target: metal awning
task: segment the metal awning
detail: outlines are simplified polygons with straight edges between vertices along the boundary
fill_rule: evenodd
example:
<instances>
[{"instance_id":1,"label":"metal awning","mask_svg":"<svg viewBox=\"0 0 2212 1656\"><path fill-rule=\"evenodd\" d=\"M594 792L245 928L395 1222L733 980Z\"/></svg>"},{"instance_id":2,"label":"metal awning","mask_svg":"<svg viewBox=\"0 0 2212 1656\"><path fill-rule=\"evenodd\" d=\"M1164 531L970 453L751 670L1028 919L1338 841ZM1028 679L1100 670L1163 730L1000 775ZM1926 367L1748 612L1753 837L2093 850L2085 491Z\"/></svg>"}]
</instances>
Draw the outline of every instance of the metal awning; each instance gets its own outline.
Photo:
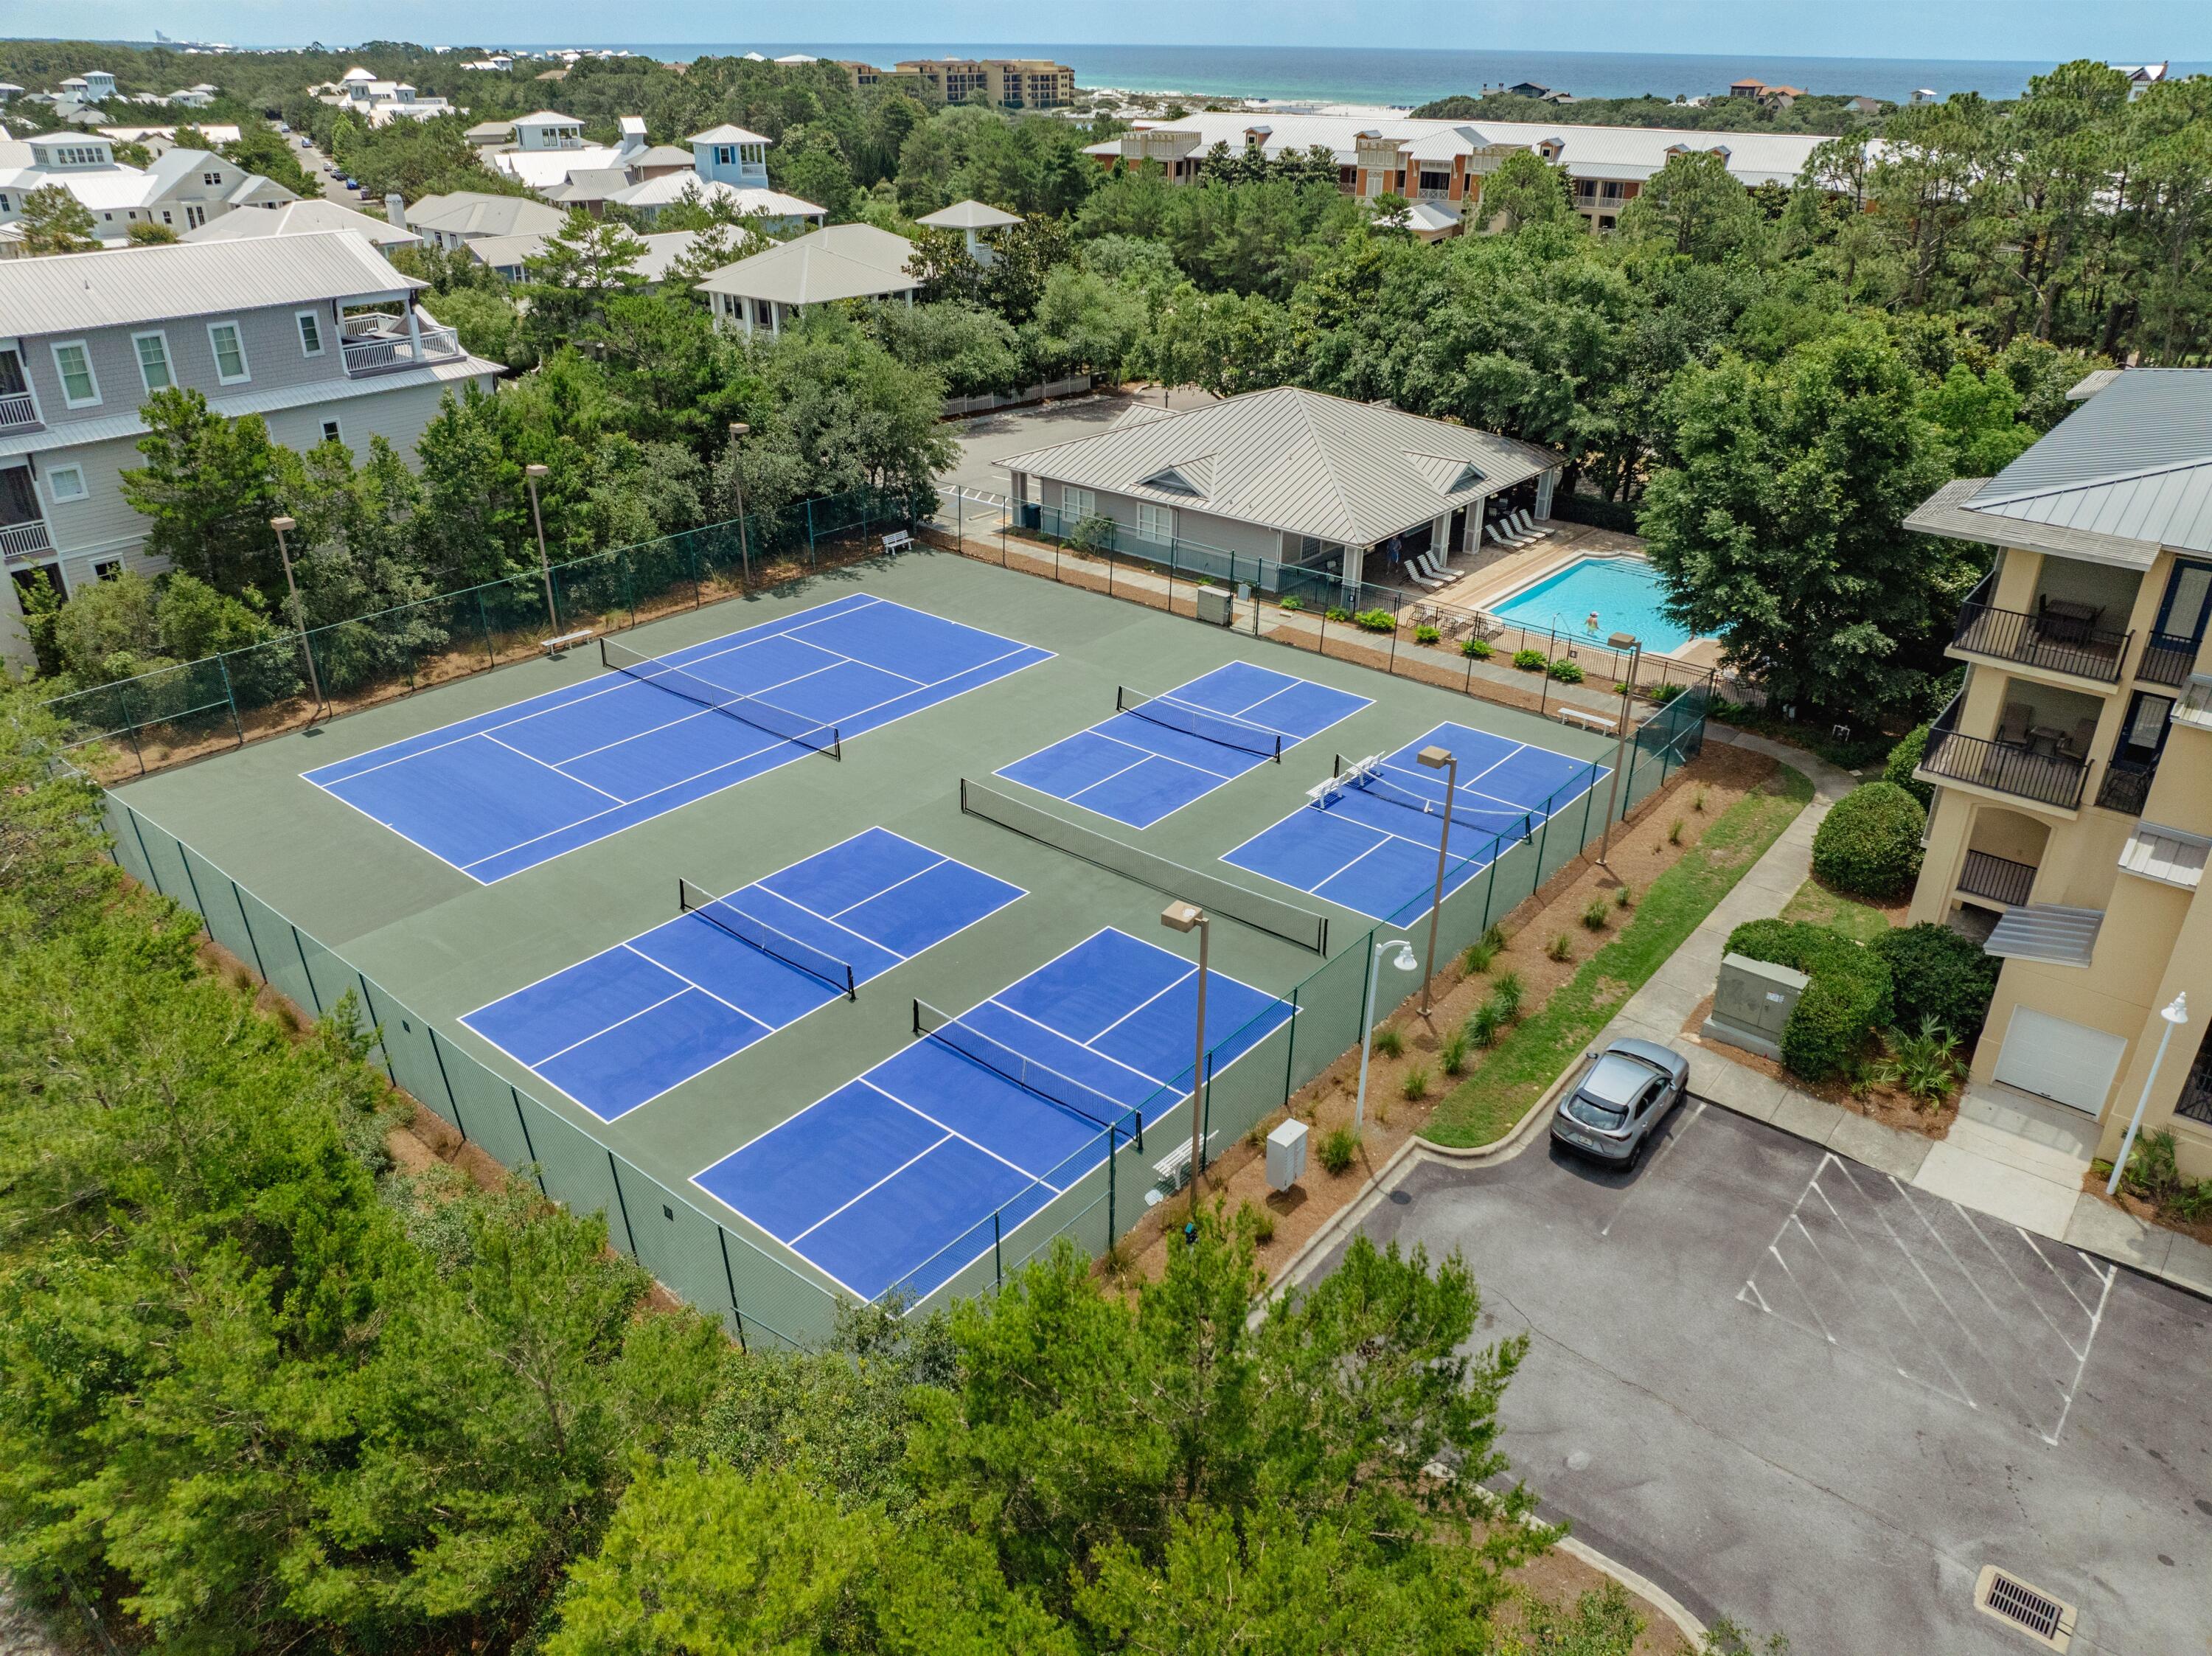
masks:
<instances>
[{"instance_id":1,"label":"metal awning","mask_svg":"<svg viewBox=\"0 0 2212 1656\"><path fill-rule=\"evenodd\" d=\"M2001 958L2033 960L2052 964L2088 968L2105 911L2045 904L2033 904L2010 909L1998 921L1984 946L1986 954Z\"/></svg>"},{"instance_id":2,"label":"metal awning","mask_svg":"<svg viewBox=\"0 0 2212 1656\"><path fill-rule=\"evenodd\" d=\"M2118 863L2121 870L2185 889L2198 888L2212 845L2212 838L2147 822L2140 822L2122 849Z\"/></svg>"},{"instance_id":3,"label":"metal awning","mask_svg":"<svg viewBox=\"0 0 2212 1656\"><path fill-rule=\"evenodd\" d=\"M2212 730L2212 676L2191 673L2169 714L2170 722L2187 725Z\"/></svg>"}]
</instances>

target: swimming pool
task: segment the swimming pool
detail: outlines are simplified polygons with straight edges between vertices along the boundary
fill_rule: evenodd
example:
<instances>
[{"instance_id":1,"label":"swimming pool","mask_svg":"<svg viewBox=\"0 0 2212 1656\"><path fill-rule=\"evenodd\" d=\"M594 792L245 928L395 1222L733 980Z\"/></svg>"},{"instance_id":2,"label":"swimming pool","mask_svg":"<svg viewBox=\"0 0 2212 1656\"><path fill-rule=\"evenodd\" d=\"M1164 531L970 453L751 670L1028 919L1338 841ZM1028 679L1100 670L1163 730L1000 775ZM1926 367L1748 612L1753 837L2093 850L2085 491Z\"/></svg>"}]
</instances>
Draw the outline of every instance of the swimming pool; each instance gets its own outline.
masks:
<instances>
[{"instance_id":1,"label":"swimming pool","mask_svg":"<svg viewBox=\"0 0 2212 1656\"><path fill-rule=\"evenodd\" d=\"M1556 628L1562 634L1602 640L1617 631L1635 634L1648 652L1668 653L1676 651L1695 636L1666 618L1662 609L1663 590L1658 573L1643 559L1627 556L1584 556L1486 608L1501 619L1530 630ZM1594 612L1597 621L1594 629L1585 624Z\"/></svg>"}]
</instances>

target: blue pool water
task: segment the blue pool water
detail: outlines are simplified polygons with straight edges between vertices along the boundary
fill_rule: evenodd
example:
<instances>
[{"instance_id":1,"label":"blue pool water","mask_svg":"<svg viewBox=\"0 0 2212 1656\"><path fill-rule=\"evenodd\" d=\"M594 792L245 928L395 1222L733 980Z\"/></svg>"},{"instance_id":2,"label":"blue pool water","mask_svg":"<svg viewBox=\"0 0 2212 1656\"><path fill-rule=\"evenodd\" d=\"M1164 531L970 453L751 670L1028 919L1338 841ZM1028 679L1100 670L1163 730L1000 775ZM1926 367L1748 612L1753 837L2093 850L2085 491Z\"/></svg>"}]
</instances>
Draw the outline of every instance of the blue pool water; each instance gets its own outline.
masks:
<instances>
[{"instance_id":1,"label":"blue pool water","mask_svg":"<svg viewBox=\"0 0 2212 1656\"><path fill-rule=\"evenodd\" d=\"M1600 642L1614 632L1627 632L1640 639L1647 652L1672 653L1695 636L1667 619L1662 609L1663 591L1659 575L1650 564L1636 557L1583 557L1490 608L1491 614L1528 630L1557 628L1562 634L1591 635L1584 622L1594 611L1598 618L1594 637Z\"/></svg>"}]
</instances>

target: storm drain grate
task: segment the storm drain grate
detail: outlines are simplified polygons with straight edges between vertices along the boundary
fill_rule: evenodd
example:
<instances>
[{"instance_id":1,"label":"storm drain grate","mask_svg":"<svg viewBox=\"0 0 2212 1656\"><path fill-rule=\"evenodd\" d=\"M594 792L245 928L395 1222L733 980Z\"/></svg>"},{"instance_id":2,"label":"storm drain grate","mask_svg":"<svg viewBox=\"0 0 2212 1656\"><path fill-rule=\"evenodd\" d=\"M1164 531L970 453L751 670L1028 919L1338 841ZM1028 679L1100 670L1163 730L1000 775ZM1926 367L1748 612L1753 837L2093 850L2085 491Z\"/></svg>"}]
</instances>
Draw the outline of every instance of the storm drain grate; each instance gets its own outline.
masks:
<instances>
[{"instance_id":1,"label":"storm drain grate","mask_svg":"<svg viewBox=\"0 0 2212 1656\"><path fill-rule=\"evenodd\" d=\"M1992 1566L1984 1566L1978 1580L1975 1595L1976 1607L2011 1625L2052 1649L2067 1651L2074 1629L2075 1609Z\"/></svg>"}]
</instances>

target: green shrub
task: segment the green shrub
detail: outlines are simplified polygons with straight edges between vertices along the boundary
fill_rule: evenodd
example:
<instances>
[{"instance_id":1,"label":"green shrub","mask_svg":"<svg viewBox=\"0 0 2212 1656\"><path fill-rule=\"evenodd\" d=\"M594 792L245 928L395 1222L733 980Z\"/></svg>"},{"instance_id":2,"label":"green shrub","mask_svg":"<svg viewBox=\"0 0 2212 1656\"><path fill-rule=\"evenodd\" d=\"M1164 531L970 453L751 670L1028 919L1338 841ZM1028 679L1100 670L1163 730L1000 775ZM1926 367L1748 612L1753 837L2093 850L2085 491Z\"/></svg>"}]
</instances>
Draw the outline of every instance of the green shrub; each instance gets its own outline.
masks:
<instances>
[{"instance_id":1,"label":"green shrub","mask_svg":"<svg viewBox=\"0 0 2212 1656\"><path fill-rule=\"evenodd\" d=\"M1546 943L1544 952L1547 957L1556 962L1565 962L1573 959L1572 943L1570 935L1563 931L1556 934Z\"/></svg>"},{"instance_id":2,"label":"green shrub","mask_svg":"<svg viewBox=\"0 0 2212 1656\"><path fill-rule=\"evenodd\" d=\"M1807 974L1810 981L1785 1025L1781 1043L1783 1062L1794 1074L1818 1082L1846 1075L1873 1031L1893 1022L1890 974L1881 955L1832 930L1808 923L1764 918L1736 927L1727 940L1726 951L1787 967Z\"/></svg>"},{"instance_id":3,"label":"green shrub","mask_svg":"<svg viewBox=\"0 0 2212 1656\"><path fill-rule=\"evenodd\" d=\"M1341 606L1333 606L1325 610L1325 619L1329 622L1344 622L1352 620L1352 611Z\"/></svg>"},{"instance_id":4,"label":"green shrub","mask_svg":"<svg viewBox=\"0 0 2212 1656\"><path fill-rule=\"evenodd\" d=\"M1919 803L1899 785L1883 781L1864 784L1848 793L1831 809L1816 832L1812 857L1814 871L1828 885L1848 895L1878 901L1892 900L1910 889L1919 870L1926 815Z\"/></svg>"},{"instance_id":5,"label":"green shrub","mask_svg":"<svg viewBox=\"0 0 2212 1656\"><path fill-rule=\"evenodd\" d=\"M1435 645L1440 641L1442 633L1435 625L1419 624L1414 628L1414 638L1417 644L1425 645Z\"/></svg>"},{"instance_id":6,"label":"green shrub","mask_svg":"<svg viewBox=\"0 0 2212 1656\"><path fill-rule=\"evenodd\" d=\"M1499 974L1493 989L1493 998L1499 1006L1503 1016L1510 1022L1517 1020L1521 1015L1526 994L1526 982L1517 971L1510 969Z\"/></svg>"},{"instance_id":7,"label":"green shrub","mask_svg":"<svg viewBox=\"0 0 2212 1656\"><path fill-rule=\"evenodd\" d=\"M1479 638L1470 637L1463 640L1460 647L1462 655L1477 660L1490 660L1495 652L1492 646L1486 640Z\"/></svg>"},{"instance_id":8,"label":"green shrub","mask_svg":"<svg viewBox=\"0 0 2212 1656\"><path fill-rule=\"evenodd\" d=\"M1685 693L1686 686L1671 682L1662 682L1649 693L1650 700L1656 705L1664 706Z\"/></svg>"},{"instance_id":9,"label":"green shrub","mask_svg":"<svg viewBox=\"0 0 2212 1656\"><path fill-rule=\"evenodd\" d=\"M1480 941L1495 951L1503 949L1506 943L1506 937L1501 925L1494 922L1486 927Z\"/></svg>"},{"instance_id":10,"label":"green shrub","mask_svg":"<svg viewBox=\"0 0 2212 1656\"><path fill-rule=\"evenodd\" d=\"M1884 961L1891 974L1895 1014L1900 1023L1915 1024L1929 1018L1963 1040L1972 1039L1982 1028L1997 980L1999 961L1985 954L1981 946L1942 924L1924 923L1888 931L1875 939L1870 946Z\"/></svg>"},{"instance_id":11,"label":"green shrub","mask_svg":"<svg viewBox=\"0 0 2212 1656\"><path fill-rule=\"evenodd\" d=\"M1512 658L1512 664L1517 669L1532 671L1541 670L1547 665L1547 659L1542 651L1525 647L1516 651Z\"/></svg>"},{"instance_id":12,"label":"green shrub","mask_svg":"<svg viewBox=\"0 0 2212 1656\"><path fill-rule=\"evenodd\" d=\"M1603 895L1594 895L1589 901L1581 916L1582 922L1588 930L1596 931L1604 930L1608 921L1608 905Z\"/></svg>"},{"instance_id":13,"label":"green shrub","mask_svg":"<svg viewBox=\"0 0 2212 1656\"><path fill-rule=\"evenodd\" d=\"M1923 724L1906 734L1891 750L1884 767L1882 779L1904 789L1917 801L1924 811L1932 808L1933 785L1916 779L1912 773L1923 757L1929 734L1929 725Z\"/></svg>"},{"instance_id":14,"label":"green shrub","mask_svg":"<svg viewBox=\"0 0 2212 1656\"><path fill-rule=\"evenodd\" d=\"M1303 610L1304 607L1302 600L1295 595L1285 595L1279 600L1279 608L1282 610L1294 613Z\"/></svg>"},{"instance_id":15,"label":"green shrub","mask_svg":"<svg viewBox=\"0 0 2212 1656\"><path fill-rule=\"evenodd\" d=\"M1466 1070L1469 1034L1464 1027L1449 1033L1440 1044L1439 1052L1440 1068L1444 1075L1456 1078Z\"/></svg>"},{"instance_id":16,"label":"green shrub","mask_svg":"<svg viewBox=\"0 0 2212 1656\"><path fill-rule=\"evenodd\" d=\"M1463 972L1469 975L1486 973L1498 951L1498 947L1485 939L1469 944L1462 953L1462 965Z\"/></svg>"},{"instance_id":17,"label":"green shrub","mask_svg":"<svg viewBox=\"0 0 2212 1656\"><path fill-rule=\"evenodd\" d=\"M1510 1020L1494 996L1478 1006L1464 1023L1463 1031L1466 1038L1476 1046L1486 1049L1494 1046L1510 1023Z\"/></svg>"},{"instance_id":18,"label":"green shrub","mask_svg":"<svg viewBox=\"0 0 2212 1656\"><path fill-rule=\"evenodd\" d=\"M1317 1149L1318 1158L1326 1170L1333 1175L1343 1174L1351 1167L1358 1154L1360 1137L1349 1125L1339 1127L1323 1137Z\"/></svg>"},{"instance_id":19,"label":"green shrub","mask_svg":"<svg viewBox=\"0 0 2212 1656\"><path fill-rule=\"evenodd\" d=\"M2179 1171L2172 1132L2161 1130L2141 1133L2134 1145L2122 1182L2122 1189L2151 1201L2160 1210L2185 1222L2192 1222L2212 1216L2212 1180L2191 1182Z\"/></svg>"},{"instance_id":20,"label":"green shrub","mask_svg":"<svg viewBox=\"0 0 2212 1656\"><path fill-rule=\"evenodd\" d=\"M1103 514L1094 514L1083 519L1073 525L1068 535L1069 545L1078 552L1089 553L1109 549L1112 546L1115 532L1115 519Z\"/></svg>"},{"instance_id":21,"label":"green shrub","mask_svg":"<svg viewBox=\"0 0 2212 1656\"><path fill-rule=\"evenodd\" d=\"M1565 657L1550 662L1547 669L1549 676L1559 682L1571 684L1579 684L1584 681L1585 674L1580 664Z\"/></svg>"},{"instance_id":22,"label":"green shrub","mask_svg":"<svg viewBox=\"0 0 2212 1656\"><path fill-rule=\"evenodd\" d=\"M1404 1039L1401 1031L1393 1028L1382 1028L1373 1030L1372 1045L1374 1050L1391 1059L1400 1058L1404 1049Z\"/></svg>"},{"instance_id":23,"label":"green shrub","mask_svg":"<svg viewBox=\"0 0 2212 1656\"><path fill-rule=\"evenodd\" d=\"M1902 1088L1922 1108L1936 1109L1948 1099L1959 1077L1958 1037L1930 1017L1922 1018L1916 1034L1893 1028L1887 1037L1891 1057L1878 1071L1882 1080Z\"/></svg>"},{"instance_id":24,"label":"green shrub","mask_svg":"<svg viewBox=\"0 0 2212 1656\"><path fill-rule=\"evenodd\" d=\"M1429 1090L1431 1079L1428 1071L1425 1066L1415 1065L1408 1068L1401 1080L1401 1095L1407 1101L1417 1101L1425 1097Z\"/></svg>"},{"instance_id":25,"label":"green shrub","mask_svg":"<svg viewBox=\"0 0 2212 1656\"><path fill-rule=\"evenodd\" d=\"M1397 618L1391 611L1378 607L1358 612L1352 618L1356 625L1363 630L1376 633L1389 633L1396 630Z\"/></svg>"},{"instance_id":26,"label":"green shrub","mask_svg":"<svg viewBox=\"0 0 2212 1656\"><path fill-rule=\"evenodd\" d=\"M1250 1216L1247 1221L1254 1242L1263 1247L1272 1241L1276 1231L1276 1216L1273 1210L1263 1204L1255 1204L1248 1200L1243 1204L1244 1212Z\"/></svg>"}]
</instances>

